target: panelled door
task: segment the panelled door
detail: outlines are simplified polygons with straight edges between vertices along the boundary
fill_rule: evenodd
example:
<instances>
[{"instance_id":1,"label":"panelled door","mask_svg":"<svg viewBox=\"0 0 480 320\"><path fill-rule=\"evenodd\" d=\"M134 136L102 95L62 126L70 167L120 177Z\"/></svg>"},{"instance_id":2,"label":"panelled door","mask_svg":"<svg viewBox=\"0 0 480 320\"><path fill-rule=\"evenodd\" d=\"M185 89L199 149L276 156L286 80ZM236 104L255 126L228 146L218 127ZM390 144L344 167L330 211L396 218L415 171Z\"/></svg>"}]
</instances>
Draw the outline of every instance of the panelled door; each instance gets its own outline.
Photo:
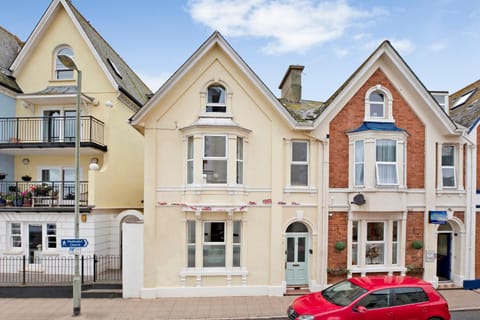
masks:
<instances>
[{"instance_id":1,"label":"panelled door","mask_svg":"<svg viewBox=\"0 0 480 320\"><path fill-rule=\"evenodd\" d=\"M286 241L286 281L287 285L301 285L308 284L308 258L307 254L308 250L308 234L287 234Z\"/></svg>"}]
</instances>

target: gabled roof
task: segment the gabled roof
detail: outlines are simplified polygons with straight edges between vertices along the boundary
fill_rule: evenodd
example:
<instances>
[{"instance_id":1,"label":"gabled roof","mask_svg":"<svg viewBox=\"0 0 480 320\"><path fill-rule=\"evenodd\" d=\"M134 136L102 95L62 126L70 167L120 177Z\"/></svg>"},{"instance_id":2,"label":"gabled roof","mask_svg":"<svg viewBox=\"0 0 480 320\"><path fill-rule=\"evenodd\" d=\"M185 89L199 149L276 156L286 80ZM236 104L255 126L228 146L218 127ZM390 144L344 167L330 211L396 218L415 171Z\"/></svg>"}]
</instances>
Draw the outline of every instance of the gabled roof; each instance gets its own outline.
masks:
<instances>
[{"instance_id":1,"label":"gabled roof","mask_svg":"<svg viewBox=\"0 0 480 320\"><path fill-rule=\"evenodd\" d=\"M455 133L458 128L455 123L438 104L431 94L408 65L390 43L387 39L379 45L379 46L352 74L336 91L325 103L321 110L321 112L315 122L315 127L319 125L324 118L331 112L335 112L335 107L344 95L348 94L365 73L369 71L382 56L386 56L397 69L419 93L428 106L432 109L433 113L437 118L451 133Z\"/></svg>"},{"instance_id":2,"label":"gabled roof","mask_svg":"<svg viewBox=\"0 0 480 320\"><path fill-rule=\"evenodd\" d=\"M56 11L61 7L63 7L92 52L94 56L112 85L120 91L125 94L139 107L146 103L148 97L152 92L135 73L101 36L79 12L73 5L70 0L53 0L33 31L30 35L21 51L13 63L12 68L14 75L22 66L30 52L40 40L41 36L48 26Z\"/></svg>"},{"instance_id":3,"label":"gabled roof","mask_svg":"<svg viewBox=\"0 0 480 320\"><path fill-rule=\"evenodd\" d=\"M453 120L465 127L468 128L468 132L470 132L477 126L480 121L480 79L453 93L449 97L450 111L450 115Z\"/></svg>"},{"instance_id":4,"label":"gabled roof","mask_svg":"<svg viewBox=\"0 0 480 320\"><path fill-rule=\"evenodd\" d=\"M266 98L292 127L295 128L297 123L269 89L255 73L238 54L218 31L215 31L186 61L159 89L143 108L138 111L131 119L131 125L140 125L144 118L150 111L174 85L180 81L183 77L196 63L198 61L208 53L210 49L216 45L220 47L256 86L263 93Z\"/></svg>"},{"instance_id":5,"label":"gabled roof","mask_svg":"<svg viewBox=\"0 0 480 320\"><path fill-rule=\"evenodd\" d=\"M0 26L0 85L1 85L16 92L22 92L15 80L11 75L9 68L11 64L14 60L18 53L22 45L22 43L19 38Z\"/></svg>"}]
</instances>

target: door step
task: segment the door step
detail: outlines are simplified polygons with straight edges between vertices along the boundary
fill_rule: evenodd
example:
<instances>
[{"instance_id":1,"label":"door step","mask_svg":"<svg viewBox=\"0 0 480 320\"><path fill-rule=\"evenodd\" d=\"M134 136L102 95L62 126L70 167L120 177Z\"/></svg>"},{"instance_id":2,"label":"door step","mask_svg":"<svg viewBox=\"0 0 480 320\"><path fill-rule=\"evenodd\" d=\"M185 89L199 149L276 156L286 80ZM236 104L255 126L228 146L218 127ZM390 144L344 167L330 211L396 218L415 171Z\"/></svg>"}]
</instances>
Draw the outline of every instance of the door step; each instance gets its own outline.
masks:
<instances>
[{"instance_id":1,"label":"door step","mask_svg":"<svg viewBox=\"0 0 480 320\"><path fill-rule=\"evenodd\" d=\"M454 289L458 289L463 288L454 284L453 282L449 281L440 281L438 284L438 288L436 289L443 290Z\"/></svg>"},{"instance_id":2,"label":"door step","mask_svg":"<svg viewBox=\"0 0 480 320\"><path fill-rule=\"evenodd\" d=\"M291 285L293 286L287 286L284 296L298 296L308 294L310 293L310 291L307 285L301 285L295 286Z\"/></svg>"}]
</instances>

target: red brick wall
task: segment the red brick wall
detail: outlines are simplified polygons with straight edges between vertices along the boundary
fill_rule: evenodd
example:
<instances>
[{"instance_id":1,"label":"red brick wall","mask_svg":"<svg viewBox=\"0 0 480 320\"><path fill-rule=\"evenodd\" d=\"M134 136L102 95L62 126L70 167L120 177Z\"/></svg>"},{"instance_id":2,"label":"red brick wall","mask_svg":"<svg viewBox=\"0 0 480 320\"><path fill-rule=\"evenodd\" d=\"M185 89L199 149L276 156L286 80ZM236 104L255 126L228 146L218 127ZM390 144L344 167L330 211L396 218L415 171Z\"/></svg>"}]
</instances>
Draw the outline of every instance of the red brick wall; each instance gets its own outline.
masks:
<instances>
[{"instance_id":1,"label":"red brick wall","mask_svg":"<svg viewBox=\"0 0 480 320\"><path fill-rule=\"evenodd\" d=\"M347 264L347 254L348 248L338 252L335 248L335 243L338 241L343 241L347 246L347 228L348 214L345 212L331 212L331 216L329 217L328 234L328 260L327 269L335 269L346 268ZM347 276L346 274L336 275L328 273L328 283L333 283L346 278Z\"/></svg>"},{"instance_id":2,"label":"red brick wall","mask_svg":"<svg viewBox=\"0 0 480 320\"><path fill-rule=\"evenodd\" d=\"M407 220L406 243L405 241L406 249L405 266L412 265L416 267L423 267L423 252L424 248L420 249L416 249L412 248L412 241L418 240L424 242L424 212L408 212Z\"/></svg>"},{"instance_id":3,"label":"red brick wall","mask_svg":"<svg viewBox=\"0 0 480 320\"><path fill-rule=\"evenodd\" d=\"M354 129L358 127L363 123L365 107L365 95L368 90L375 85L380 84L389 90L393 97L393 114L396 126L405 129L410 134L407 141L408 151L407 159L408 169L407 186L410 188L424 188L424 152L425 130L424 126L415 114L412 109L404 100L381 69L378 69L355 94L352 98L337 115L330 124L330 179L329 184L331 188L344 188L348 187L348 139L346 132Z\"/></svg>"}]
</instances>

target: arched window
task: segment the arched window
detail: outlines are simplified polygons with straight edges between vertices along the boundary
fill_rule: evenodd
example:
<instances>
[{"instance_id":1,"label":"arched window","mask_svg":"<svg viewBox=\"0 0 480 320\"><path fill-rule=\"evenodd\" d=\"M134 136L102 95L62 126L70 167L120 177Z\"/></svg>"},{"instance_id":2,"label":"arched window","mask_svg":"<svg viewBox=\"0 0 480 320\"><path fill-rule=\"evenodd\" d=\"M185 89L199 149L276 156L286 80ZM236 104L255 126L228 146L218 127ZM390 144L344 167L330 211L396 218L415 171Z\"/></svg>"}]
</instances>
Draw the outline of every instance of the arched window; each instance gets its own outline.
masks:
<instances>
[{"instance_id":1,"label":"arched window","mask_svg":"<svg viewBox=\"0 0 480 320\"><path fill-rule=\"evenodd\" d=\"M207 101L206 112L218 112L225 113L226 111L225 93L225 89L223 86L219 85L211 85L208 89L208 94Z\"/></svg>"},{"instance_id":2,"label":"arched window","mask_svg":"<svg viewBox=\"0 0 480 320\"><path fill-rule=\"evenodd\" d=\"M73 79L73 70L67 67L59 60L58 56L61 55L67 55L71 57L73 57L73 50L69 47L62 47L56 51L55 58L55 68L54 73L55 79L60 80L69 80Z\"/></svg>"},{"instance_id":3,"label":"arched window","mask_svg":"<svg viewBox=\"0 0 480 320\"><path fill-rule=\"evenodd\" d=\"M308 230L306 226L303 223L299 222L295 222L288 226L288 227L286 231L288 233L304 233L308 232Z\"/></svg>"},{"instance_id":4,"label":"arched window","mask_svg":"<svg viewBox=\"0 0 480 320\"><path fill-rule=\"evenodd\" d=\"M385 98L383 93L379 91L373 91L369 96L368 100L370 108L369 109L369 116L373 118L376 117L383 118L385 114Z\"/></svg>"},{"instance_id":5,"label":"arched window","mask_svg":"<svg viewBox=\"0 0 480 320\"><path fill-rule=\"evenodd\" d=\"M392 105L393 100L391 94L388 89L380 85L376 85L367 91L365 97L365 121L372 121L393 122Z\"/></svg>"}]
</instances>

